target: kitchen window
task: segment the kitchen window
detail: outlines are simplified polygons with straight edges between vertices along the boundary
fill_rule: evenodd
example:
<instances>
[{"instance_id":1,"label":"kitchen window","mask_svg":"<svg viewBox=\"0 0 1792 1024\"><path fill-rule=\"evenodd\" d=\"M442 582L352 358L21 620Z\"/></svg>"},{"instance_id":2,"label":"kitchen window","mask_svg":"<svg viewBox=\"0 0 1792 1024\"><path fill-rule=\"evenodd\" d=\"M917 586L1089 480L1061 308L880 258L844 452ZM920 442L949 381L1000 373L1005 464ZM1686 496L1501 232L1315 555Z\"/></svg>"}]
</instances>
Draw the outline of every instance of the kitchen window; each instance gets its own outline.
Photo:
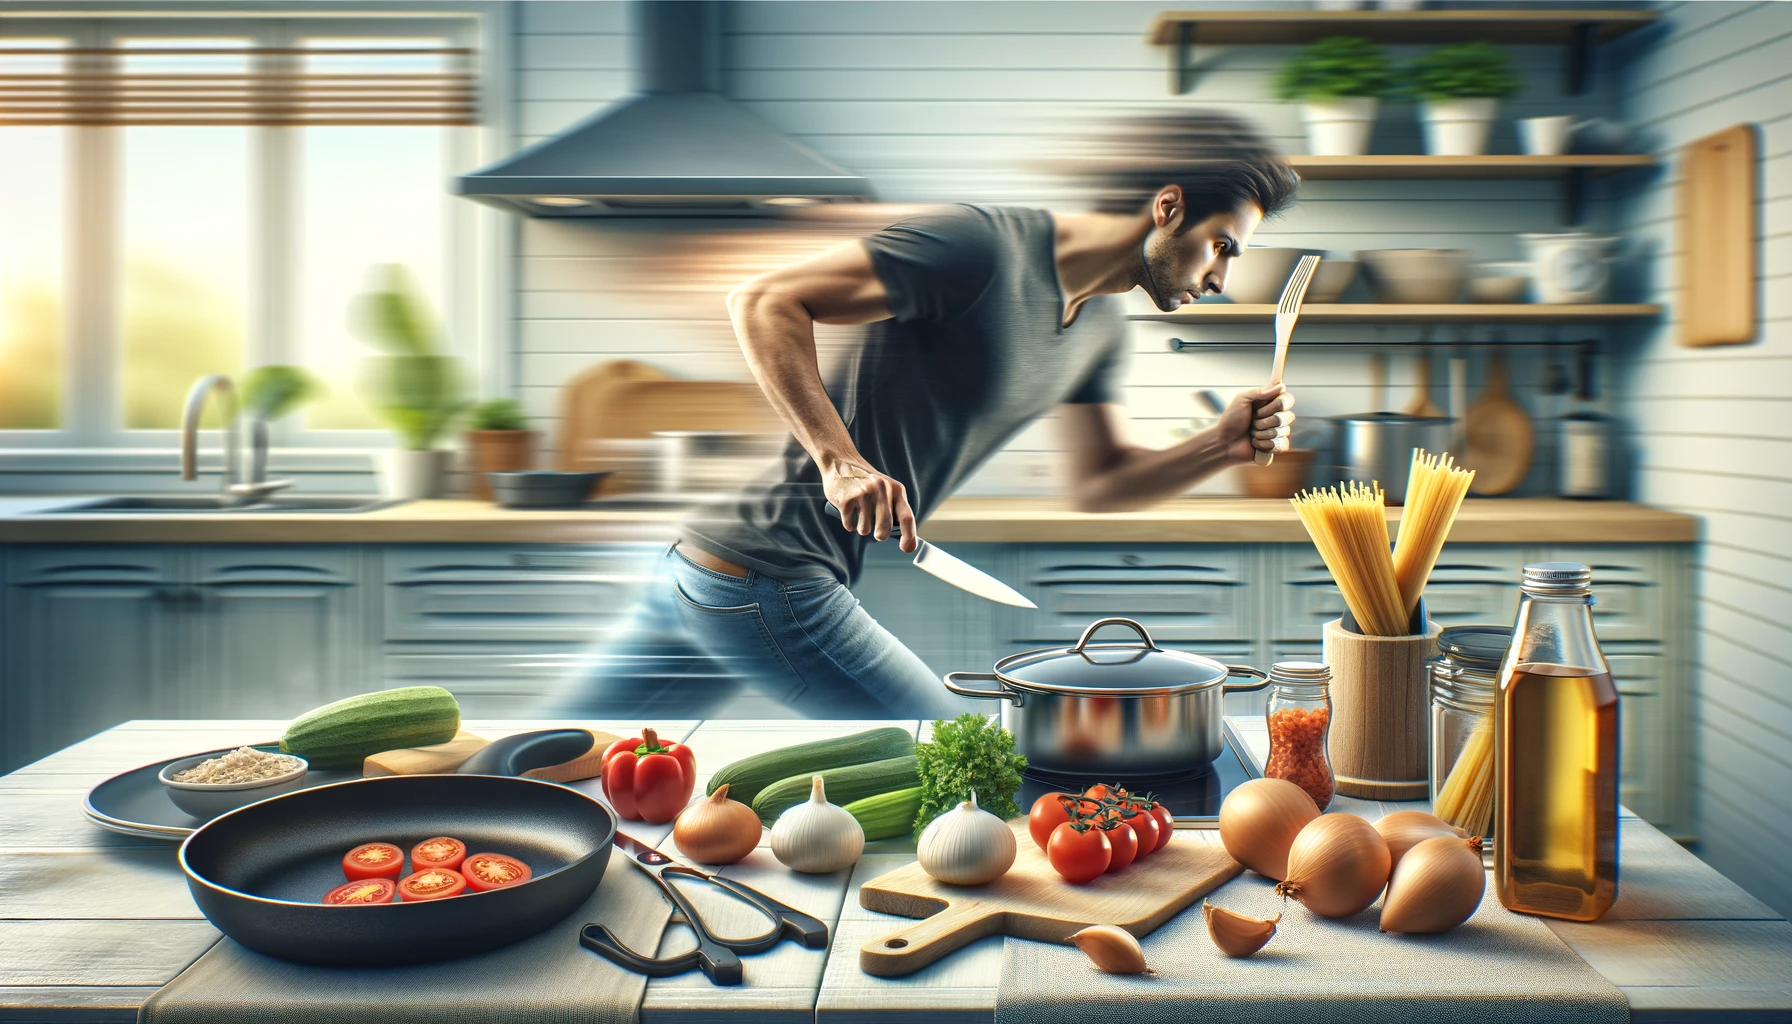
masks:
<instances>
[{"instance_id":1,"label":"kitchen window","mask_svg":"<svg viewBox=\"0 0 1792 1024\"><path fill-rule=\"evenodd\" d=\"M275 426L274 443L289 448L358 448L391 443L362 400L359 370L366 351L347 329L346 308L374 263L406 264L442 319L451 345L488 389L504 387L498 336L502 260L510 229L496 215L447 193L451 177L489 161L507 140L492 113L502 107L489 54L501 53L497 7L466 3L438 9L346 16L341 8L315 18L253 7L241 17L70 17L68 11L0 18L0 316L0 449L83 449L122 457L130 450L171 450L186 392L196 377L275 363L302 364L325 384L323 397Z\"/></svg>"}]
</instances>

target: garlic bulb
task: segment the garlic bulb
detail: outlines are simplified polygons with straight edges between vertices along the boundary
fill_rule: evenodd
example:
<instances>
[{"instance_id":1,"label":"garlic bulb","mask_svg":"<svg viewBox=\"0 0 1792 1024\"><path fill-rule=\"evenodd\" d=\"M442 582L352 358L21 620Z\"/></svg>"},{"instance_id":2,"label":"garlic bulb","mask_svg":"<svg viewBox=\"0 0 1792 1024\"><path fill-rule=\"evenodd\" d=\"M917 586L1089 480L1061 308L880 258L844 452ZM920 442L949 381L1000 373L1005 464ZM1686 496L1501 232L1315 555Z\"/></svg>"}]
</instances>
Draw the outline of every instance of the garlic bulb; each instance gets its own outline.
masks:
<instances>
[{"instance_id":1,"label":"garlic bulb","mask_svg":"<svg viewBox=\"0 0 1792 1024\"><path fill-rule=\"evenodd\" d=\"M1017 855L1017 844L1012 829L997 816L979 808L973 792L971 798L937 817L924 830L918 843L917 856L922 870L937 880L953 885L979 885L998 879L1010 869Z\"/></svg>"},{"instance_id":2,"label":"garlic bulb","mask_svg":"<svg viewBox=\"0 0 1792 1024\"><path fill-rule=\"evenodd\" d=\"M865 841L863 829L855 818L841 807L829 803L826 798L823 777L813 776L811 799L788 808L778 819L771 830L770 840L773 853L779 861L796 871L807 873L829 873L841 870L855 863L862 853Z\"/></svg>"},{"instance_id":3,"label":"garlic bulb","mask_svg":"<svg viewBox=\"0 0 1792 1024\"><path fill-rule=\"evenodd\" d=\"M1107 925L1095 925L1083 929L1069 937L1071 941L1084 952L1098 969L1106 973L1123 974L1157 974L1147 965L1140 945L1134 936L1120 928Z\"/></svg>"}]
</instances>

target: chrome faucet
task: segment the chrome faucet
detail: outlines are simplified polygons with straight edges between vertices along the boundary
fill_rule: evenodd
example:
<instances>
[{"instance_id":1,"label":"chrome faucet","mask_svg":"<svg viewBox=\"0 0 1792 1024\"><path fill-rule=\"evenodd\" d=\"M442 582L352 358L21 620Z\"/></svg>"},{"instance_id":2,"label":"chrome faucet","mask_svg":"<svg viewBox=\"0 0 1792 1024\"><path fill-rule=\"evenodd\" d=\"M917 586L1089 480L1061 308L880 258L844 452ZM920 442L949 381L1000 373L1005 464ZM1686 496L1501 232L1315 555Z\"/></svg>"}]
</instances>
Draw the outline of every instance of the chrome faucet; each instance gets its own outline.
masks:
<instances>
[{"instance_id":1,"label":"chrome faucet","mask_svg":"<svg viewBox=\"0 0 1792 1024\"><path fill-rule=\"evenodd\" d=\"M290 480L267 481L265 477L268 449L268 436L265 422L259 419L251 419L251 460L243 481L237 478L242 471L242 451L238 430L240 411L233 382L225 375L209 375L196 380L187 397L182 421L180 461L181 480L197 480L198 428L208 396L215 390L219 393L225 436L225 448L219 502L227 507L251 503L292 485Z\"/></svg>"}]
</instances>

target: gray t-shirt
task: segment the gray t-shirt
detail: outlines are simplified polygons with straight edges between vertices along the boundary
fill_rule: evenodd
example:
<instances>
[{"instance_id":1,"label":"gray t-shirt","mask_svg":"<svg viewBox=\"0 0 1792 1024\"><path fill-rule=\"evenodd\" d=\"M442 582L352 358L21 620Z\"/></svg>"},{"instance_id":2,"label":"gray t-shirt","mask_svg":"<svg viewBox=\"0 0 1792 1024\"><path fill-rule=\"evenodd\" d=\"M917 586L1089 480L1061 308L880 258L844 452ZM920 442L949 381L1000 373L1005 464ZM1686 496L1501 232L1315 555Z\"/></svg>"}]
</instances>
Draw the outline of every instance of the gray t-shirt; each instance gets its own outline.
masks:
<instances>
[{"instance_id":1,"label":"gray t-shirt","mask_svg":"<svg viewBox=\"0 0 1792 1024\"><path fill-rule=\"evenodd\" d=\"M1112 296L1097 296L1084 304L1070 328L1060 327L1064 300L1057 277L1054 221L1046 211L1022 208L962 205L900 222L863 240L885 289L892 318L870 325L864 342L827 383L827 390L857 448L873 467L901 482L918 520L923 520L1024 426L1062 403L1116 402L1125 353L1124 321ZM830 574L848 585L858 576L869 538L848 532L826 510L819 469L793 438L775 471L719 511L686 526L685 540L710 553L779 579Z\"/></svg>"}]
</instances>

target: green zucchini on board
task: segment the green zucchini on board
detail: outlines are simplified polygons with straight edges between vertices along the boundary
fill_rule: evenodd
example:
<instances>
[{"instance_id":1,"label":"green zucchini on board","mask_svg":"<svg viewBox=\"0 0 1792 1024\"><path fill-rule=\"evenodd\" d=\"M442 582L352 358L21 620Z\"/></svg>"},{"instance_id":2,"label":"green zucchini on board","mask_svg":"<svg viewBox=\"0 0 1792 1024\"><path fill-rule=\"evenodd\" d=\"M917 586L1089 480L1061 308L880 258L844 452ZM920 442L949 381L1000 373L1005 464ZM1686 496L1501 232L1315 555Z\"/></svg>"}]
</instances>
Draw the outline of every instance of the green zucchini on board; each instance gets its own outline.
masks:
<instances>
[{"instance_id":1,"label":"green zucchini on board","mask_svg":"<svg viewBox=\"0 0 1792 1024\"><path fill-rule=\"evenodd\" d=\"M844 809L858 821L868 841L904 836L912 833L923 802L923 787L917 786L859 799L845 805Z\"/></svg>"},{"instance_id":2,"label":"green zucchini on board","mask_svg":"<svg viewBox=\"0 0 1792 1024\"><path fill-rule=\"evenodd\" d=\"M280 741L280 751L305 758L311 767L323 770L360 768L367 756L391 750L444 743L454 738L459 728L460 710L454 696L439 686L415 686L356 695L312 710L292 720Z\"/></svg>"},{"instance_id":3,"label":"green zucchini on board","mask_svg":"<svg viewBox=\"0 0 1792 1024\"><path fill-rule=\"evenodd\" d=\"M915 742L912 730L884 727L843 737L801 744L747 757L726 766L708 780L706 792L711 795L725 782L730 788L730 798L751 804L762 790L776 782L799 776L805 780L814 774L851 765L862 764L914 754ZM806 798L808 792L806 780L802 792Z\"/></svg>"},{"instance_id":4,"label":"green zucchini on board","mask_svg":"<svg viewBox=\"0 0 1792 1024\"><path fill-rule=\"evenodd\" d=\"M791 776L762 789L752 803L752 808L768 828L788 808L809 799L813 776L818 775L823 778L828 801L841 806L863 798L920 785L915 754Z\"/></svg>"}]
</instances>

